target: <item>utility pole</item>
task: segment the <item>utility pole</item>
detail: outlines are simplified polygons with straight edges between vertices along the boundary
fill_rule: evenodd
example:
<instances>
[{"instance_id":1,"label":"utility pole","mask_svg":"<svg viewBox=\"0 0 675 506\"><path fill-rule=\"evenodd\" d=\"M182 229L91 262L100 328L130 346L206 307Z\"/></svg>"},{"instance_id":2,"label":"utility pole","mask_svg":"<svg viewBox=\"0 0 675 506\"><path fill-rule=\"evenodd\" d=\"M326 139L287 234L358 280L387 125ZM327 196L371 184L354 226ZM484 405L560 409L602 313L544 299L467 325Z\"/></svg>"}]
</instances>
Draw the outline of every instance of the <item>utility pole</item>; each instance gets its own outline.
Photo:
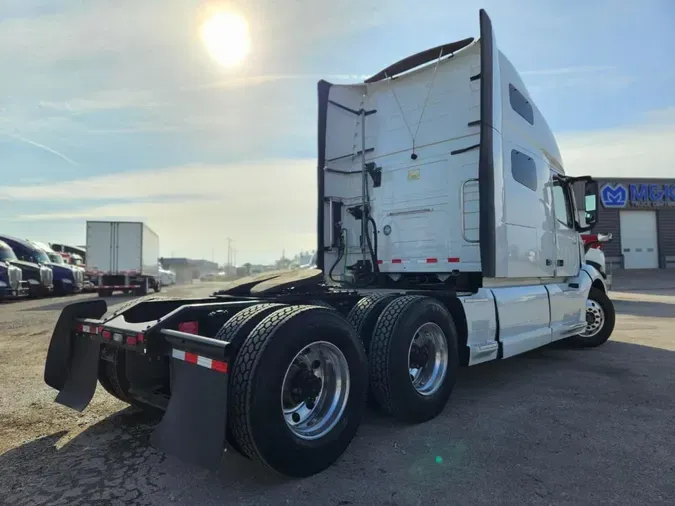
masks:
<instances>
[{"instance_id":1,"label":"utility pole","mask_svg":"<svg viewBox=\"0 0 675 506\"><path fill-rule=\"evenodd\" d=\"M228 243L227 250L227 264L228 270L232 263L232 258L233 254L232 245L232 239L228 237L227 240L227 245Z\"/></svg>"}]
</instances>

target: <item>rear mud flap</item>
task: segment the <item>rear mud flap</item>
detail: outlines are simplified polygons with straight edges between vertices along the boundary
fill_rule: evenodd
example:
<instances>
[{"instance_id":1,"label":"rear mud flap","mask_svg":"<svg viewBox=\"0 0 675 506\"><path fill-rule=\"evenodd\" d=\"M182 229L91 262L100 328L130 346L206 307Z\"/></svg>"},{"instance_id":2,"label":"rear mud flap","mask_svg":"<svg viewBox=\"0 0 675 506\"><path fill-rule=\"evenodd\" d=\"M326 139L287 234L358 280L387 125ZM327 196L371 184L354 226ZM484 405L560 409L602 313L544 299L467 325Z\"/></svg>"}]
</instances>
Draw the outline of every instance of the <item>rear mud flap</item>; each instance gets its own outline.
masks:
<instances>
[{"instance_id":1,"label":"rear mud flap","mask_svg":"<svg viewBox=\"0 0 675 506\"><path fill-rule=\"evenodd\" d=\"M76 318L100 319L108 309L106 303L103 299L70 304L64 308L55 327L50 343L45 364L44 379L46 384L57 390L61 391L56 401L79 411L87 406L95 390L97 376L100 345L97 338L81 336L74 339L72 335Z\"/></svg>"},{"instance_id":2,"label":"rear mud flap","mask_svg":"<svg viewBox=\"0 0 675 506\"><path fill-rule=\"evenodd\" d=\"M164 453L175 456L182 460L210 469L218 468L225 449L227 409L228 374L203 366L201 358L197 364L174 358L172 362L174 367L174 380L170 400L164 416L152 434L150 440L152 445Z\"/></svg>"},{"instance_id":3,"label":"rear mud flap","mask_svg":"<svg viewBox=\"0 0 675 506\"><path fill-rule=\"evenodd\" d=\"M96 390L98 376L100 349L98 338L82 337L73 340L70 366L65 384L56 397L55 402L81 412L88 406Z\"/></svg>"}]
</instances>

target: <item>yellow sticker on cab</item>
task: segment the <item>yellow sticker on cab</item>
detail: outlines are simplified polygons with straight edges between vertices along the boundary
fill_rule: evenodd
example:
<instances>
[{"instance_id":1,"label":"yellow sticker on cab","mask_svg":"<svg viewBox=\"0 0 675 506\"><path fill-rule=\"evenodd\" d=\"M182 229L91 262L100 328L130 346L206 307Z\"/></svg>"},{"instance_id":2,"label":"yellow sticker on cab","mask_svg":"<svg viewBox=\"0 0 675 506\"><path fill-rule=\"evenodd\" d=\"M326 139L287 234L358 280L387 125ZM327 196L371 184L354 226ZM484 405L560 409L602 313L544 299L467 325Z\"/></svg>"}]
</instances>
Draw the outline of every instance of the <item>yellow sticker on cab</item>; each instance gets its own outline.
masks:
<instances>
[{"instance_id":1,"label":"yellow sticker on cab","mask_svg":"<svg viewBox=\"0 0 675 506\"><path fill-rule=\"evenodd\" d=\"M408 172L408 180L416 180L420 179L420 169L409 169Z\"/></svg>"}]
</instances>

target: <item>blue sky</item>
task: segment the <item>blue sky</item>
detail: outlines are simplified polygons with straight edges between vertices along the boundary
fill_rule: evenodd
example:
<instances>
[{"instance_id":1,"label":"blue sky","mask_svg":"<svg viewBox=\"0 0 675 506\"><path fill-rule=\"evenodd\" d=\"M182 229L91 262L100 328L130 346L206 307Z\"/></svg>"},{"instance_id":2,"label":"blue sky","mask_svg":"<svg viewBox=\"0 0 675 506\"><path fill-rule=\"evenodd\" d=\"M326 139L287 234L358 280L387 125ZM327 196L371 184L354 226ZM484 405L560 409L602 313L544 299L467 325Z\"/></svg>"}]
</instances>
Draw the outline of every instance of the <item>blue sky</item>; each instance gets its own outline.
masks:
<instances>
[{"instance_id":1,"label":"blue sky","mask_svg":"<svg viewBox=\"0 0 675 506\"><path fill-rule=\"evenodd\" d=\"M316 150L316 81L323 76L335 82L356 81L413 52L478 33L478 9L484 7L492 17L498 44L521 72L529 90L558 137L568 172L607 176L674 176L675 139L675 71L670 53L675 45L675 3L667 0L642 1L461 1L344 0L340 2L243 0L230 4L248 19L252 47L247 59L238 68L226 69L209 58L197 34L205 9L223 2L176 0L61 1L5 0L0 5L0 66L3 78L0 84L0 231L43 241L83 242L85 218L142 219L161 234L162 254L226 258L226 237L234 238L240 261L266 261L314 245L314 173Z\"/></svg>"}]
</instances>

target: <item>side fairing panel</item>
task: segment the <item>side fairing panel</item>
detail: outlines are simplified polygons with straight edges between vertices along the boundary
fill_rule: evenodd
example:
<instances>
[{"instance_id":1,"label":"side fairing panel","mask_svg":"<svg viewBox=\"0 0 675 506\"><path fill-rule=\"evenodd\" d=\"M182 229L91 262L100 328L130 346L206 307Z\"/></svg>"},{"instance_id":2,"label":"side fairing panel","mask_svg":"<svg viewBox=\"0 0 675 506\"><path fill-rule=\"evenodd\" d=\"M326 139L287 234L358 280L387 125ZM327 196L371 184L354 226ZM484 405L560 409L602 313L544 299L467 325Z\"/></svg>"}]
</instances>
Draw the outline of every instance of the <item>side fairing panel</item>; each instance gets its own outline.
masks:
<instances>
[{"instance_id":1,"label":"side fairing panel","mask_svg":"<svg viewBox=\"0 0 675 506\"><path fill-rule=\"evenodd\" d=\"M549 298L547 290L542 284L516 287L496 288L492 289L496 302L499 324L499 339L502 345L504 359L545 345L551 342L551 336L549 304Z\"/></svg>"}]
</instances>

